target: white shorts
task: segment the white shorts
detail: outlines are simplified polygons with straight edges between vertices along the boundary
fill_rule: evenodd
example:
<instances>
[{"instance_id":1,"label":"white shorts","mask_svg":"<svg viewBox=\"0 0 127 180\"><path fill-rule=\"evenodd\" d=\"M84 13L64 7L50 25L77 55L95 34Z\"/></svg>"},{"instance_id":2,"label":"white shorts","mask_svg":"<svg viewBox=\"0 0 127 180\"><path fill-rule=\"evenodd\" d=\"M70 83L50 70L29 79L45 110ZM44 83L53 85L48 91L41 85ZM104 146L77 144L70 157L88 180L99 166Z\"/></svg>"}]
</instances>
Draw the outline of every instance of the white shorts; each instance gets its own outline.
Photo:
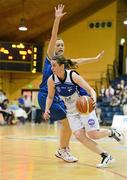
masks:
<instances>
[{"instance_id":1,"label":"white shorts","mask_svg":"<svg viewBox=\"0 0 127 180\"><path fill-rule=\"evenodd\" d=\"M72 131L73 132L74 132L80 129L85 128L85 130L86 132L95 130L99 130L100 128L99 124L95 111L92 111L90 114L86 115L82 114L84 115L78 114L80 113L74 114L67 114L68 121L71 129Z\"/></svg>"}]
</instances>

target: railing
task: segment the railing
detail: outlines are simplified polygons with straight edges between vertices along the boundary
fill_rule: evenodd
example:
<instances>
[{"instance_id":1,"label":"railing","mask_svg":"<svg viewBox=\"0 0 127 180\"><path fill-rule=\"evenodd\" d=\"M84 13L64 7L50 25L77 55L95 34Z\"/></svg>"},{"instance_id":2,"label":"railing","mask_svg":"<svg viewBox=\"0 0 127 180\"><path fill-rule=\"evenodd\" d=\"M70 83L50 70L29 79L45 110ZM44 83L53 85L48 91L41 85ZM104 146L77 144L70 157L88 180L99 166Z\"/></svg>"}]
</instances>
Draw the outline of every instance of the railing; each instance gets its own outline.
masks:
<instances>
[{"instance_id":1,"label":"railing","mask_svg":"<svg viewBox=\"0 0 127 180\"><path fill-rule=\"evenodd\" d=\"M99 95L99 91L101 86L101 81L99 80L101 79L95 81L95 90L97 94L97 97Z\"/></svg>"},{"instance_id":2,"label":"railing","mask_svg":"<svg viewBox=\"0 0 127 180\"><path fill-rule=\"evenodd\" d=\"M105 87L109 86L109 85L111 82L112 81L117 77L117 73L118 73L116 66L117 68L117 64L115 60L112 66L112 64L108 64L107 67L107 71L106 72L102 72L101 75L100 79L96 80L95 83L95 89L97 93L97 95L99 95L99 91L101 87L101 85L104 85Z\"/></svg>"},{"instance_id":3,"label":"railing","mask_svg":"<svg viewBox=\"0 0 127 180\"><path fill-rule=\"evenodd\" d=\"M114 60L113 63L114 74L114 78L117 78L118 76L118 61L116 60Z\"/></svg>"},{"instance_id":4,"label":"railing","mask_svg":"<svg viewBox=\"0 0 127 180\"><path fill-rule=\"evenodd\" d=\"M110 64L108 64L107 67L107 82L109 86L110 82L114 80L115 79L114 70L114 66Z\"/></svg>"},{"instance_id":5,"label":"railing","mask_svg":"<svg viewBox=\"0 0 127 180\"><path fill-rule=\"evenodd\" d=\"M108 84L107 83L107 73L106 72L102 72L101 75L100 79L96 80L95 83L95 89L97 93L97 95L99 95L99 91L100 91L102 85L105 85L106 88Z\"/></svg>"}]
</instances>

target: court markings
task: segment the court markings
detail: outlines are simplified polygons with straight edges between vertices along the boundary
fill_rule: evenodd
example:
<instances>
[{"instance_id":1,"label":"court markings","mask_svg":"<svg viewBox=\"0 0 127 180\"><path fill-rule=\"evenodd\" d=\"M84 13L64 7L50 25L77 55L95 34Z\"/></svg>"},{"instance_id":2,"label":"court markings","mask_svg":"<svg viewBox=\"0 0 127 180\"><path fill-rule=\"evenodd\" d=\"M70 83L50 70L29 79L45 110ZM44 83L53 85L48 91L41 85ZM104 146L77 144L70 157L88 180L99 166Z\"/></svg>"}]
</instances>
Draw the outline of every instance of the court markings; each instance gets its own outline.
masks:
<instances>
[{"instance_id":1,"label":"court markings","mask_svg":"<svg viewBox=\"0 0 127 180\"><path fill-rule=\"evenodd\" d=\"M44 142L47 141L56 142L58 141L58 137L56 136L27 136L25 137L19 136L10 135L8 136L3 137L4 141L6 139L11 140L15 140L13 141L17 140L32 141L40 141ZM100 169L98 170L105 171L108 173L115 174L113 175L119 177L123 179L127 179L127 176L123 175L120 173L108 168L103 168L105 169ZM125 145L123 146L118 144L118 145L114 147L112 145L112 149L116 149L122 151L127 151L127 145ZM116 143L115 140L113 140L108 138L104 138L100 140L97 141L105 143L112 143L110 142ZM82 163L79 162L78 165L81 166L87 166L92 168L96 168L95 166L90 164ZM73 136L71 139L72 144L73 143L81 143L79 142L78 142ZM48 158L48 159L50 162L50 158ZM33 156L34 158L36 157L34 156ZM35 156L38 157L40 156ZM2 139L1 137L0 139ZM47 160L47 156L46 159Z\"/></svg>"},{"instance_id":2,"label":"court markings","mask_svg":"<svg viewBox=\"0 0 127 180\"><path fill-rule=\"evenodd\" d=\"M59 137L58 139L58 136L29 136L23 137L25 136L21 136L9 135L11 136L6 136L2 138L14 140L29 140L44 141L58 141ZM115 142L116 142L113 138L112 140L108 138L102 138L104 139L100 139L96 141L101 142L107 143L108 141L108 143ZM71 142L76 143L81 143L79 142L78 142L73 136L71 139Z\"/></svg>"},{"instance_id":3,"label":"court markings","mask_svg":"<svg viewBox=\"0 0 127 180\"><path fill-rule=\"evenodd\" d=\"M127 176L124 175L111 169L109 169L110 167L106 168L98 168L100 171L106 171L108 173L114 174L114 175L119 177L123 179L126 179L127 180ZM81 165L87 166L92 168L96 168L94 165L88 164L84 163L86 164L82 163L78 163ZM116 176L116 178L117 178L117 177Z\"/></svg>"},{"instance_id":4,"label":"court markings","mask_svg":"<svg viewBox=\"0 0 127 180\"><path fill-rule=\"evenodd\" d=\"M56 136L25 136L27 137L17 136L12 135L3 137L5 139L14 140L18 140L33 141L45 141L43 142L47 141L56 142L60 139ZM127 144L123 145L117 144L117 142L113 139L108 138L105 138L97 140L97 142L108 143L113 143L117 145L114 147L112 145L112 149L125 150L127 150ZM73 143L78 143L80 144L79 140L78 142L73 136L71 139L72 144Z\"/></svg>"}]
</instances>

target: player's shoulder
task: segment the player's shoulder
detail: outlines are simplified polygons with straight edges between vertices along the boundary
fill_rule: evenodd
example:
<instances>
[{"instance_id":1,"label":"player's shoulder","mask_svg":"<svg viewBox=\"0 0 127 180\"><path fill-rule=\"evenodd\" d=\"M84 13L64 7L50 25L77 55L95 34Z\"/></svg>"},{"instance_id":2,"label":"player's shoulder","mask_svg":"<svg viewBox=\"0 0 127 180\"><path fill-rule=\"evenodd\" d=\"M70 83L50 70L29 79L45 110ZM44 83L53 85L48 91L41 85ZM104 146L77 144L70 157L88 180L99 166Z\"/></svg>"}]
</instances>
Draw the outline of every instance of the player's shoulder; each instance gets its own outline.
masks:
<instances>
[{"instance_id":1,"label":"player's shoulder","mask_svg":"<svg viewBox=\"0 0 127 180\"><path fill-rule=\"evenodd\" d=\"M50 63L51 59L48 55L47 55L46 54L45 61L49 61Z\"/></svg>"},{"instance_id":2,"label":"player's shoulder","mask_svg":"<svg viewBox=\"0 0 127 180\"><path fill-rule=\"evenodd\" d=\"M71 69L73 70L71 70L68 72L72 75L73 74L79 75L79 73L75 70Z\"/></svg>"}]
</instances>

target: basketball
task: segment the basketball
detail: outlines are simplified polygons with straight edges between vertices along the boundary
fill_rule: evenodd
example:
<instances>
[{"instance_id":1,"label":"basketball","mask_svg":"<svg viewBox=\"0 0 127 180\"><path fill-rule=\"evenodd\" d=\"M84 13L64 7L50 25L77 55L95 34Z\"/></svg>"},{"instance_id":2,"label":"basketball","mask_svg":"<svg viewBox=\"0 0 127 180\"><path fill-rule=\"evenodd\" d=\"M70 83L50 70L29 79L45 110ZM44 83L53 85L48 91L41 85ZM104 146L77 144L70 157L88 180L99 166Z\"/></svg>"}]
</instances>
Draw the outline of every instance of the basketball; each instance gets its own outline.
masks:
<instances>
[{"instance_id":1,"label":"basketball","mask_svg":"<svg viewBox=\"0 0 127 180\"><path fill-rule=\"evenodd\" d=\"M76 106L77 110L81 113L88 114L92 112L94 108L93 105L93 99L91 97L87 96L82 96L78 97L78 99L76 101Z\"/></svg>"}]
</instances>

